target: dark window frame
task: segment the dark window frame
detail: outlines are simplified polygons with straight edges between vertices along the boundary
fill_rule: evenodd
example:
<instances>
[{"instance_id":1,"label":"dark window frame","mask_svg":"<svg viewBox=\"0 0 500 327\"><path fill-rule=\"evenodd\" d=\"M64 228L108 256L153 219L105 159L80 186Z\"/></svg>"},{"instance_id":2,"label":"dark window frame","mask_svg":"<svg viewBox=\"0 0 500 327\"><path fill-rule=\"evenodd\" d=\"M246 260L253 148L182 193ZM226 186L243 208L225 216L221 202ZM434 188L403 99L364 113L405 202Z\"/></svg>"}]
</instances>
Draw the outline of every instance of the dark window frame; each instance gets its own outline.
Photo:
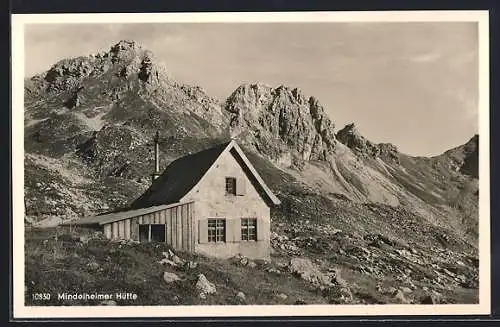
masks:
<instances>
[{"instance_id":1,"label":"dark window frame","mask_svg":"<svg viewBox=\"0 0 500 327\"><path fill-rule=\"evenodd\" d=\"M257 241L257 218L241 218L241 241Z\"/></svg>"},{"instance_id":2,"label":"dark window frame","mask_svg":"<svg viewBox=\"0 0 500 327\"><path fill-rule=\"evenodd\" d=\"M236 178L234 177L226 177L225 180L225 194L228 195L236 195Z\"/></svg>"},{"instance_id":3,"label":"dark window frame","mask_svg":"<svg viewBox=\"0 0 500 327\"><path fill-rule=\"evenodd\" d=\"M226 230L227 226L225 218L209 218L207 222L207 237L208 243L226 243Z\"/></svg>"},{"instance_id":4,"label":"dark window frame","mask_svg":"<svg viewBox=\"0 0 500 327\"><path fill-rule=\"evenodd\" d=\"M158 224L139 224L139 241L142 242L156 242L165 243L167 238L166 224L160 224L156 223ZM162 228L163 230L163 241L159 240L160 241L153 240L153 225L155 229L156 228ZM147 240L141 240L141 229L145 230L143 229L147 227ZM163 227L158 227L161 226Z\"/></svg>"}]
</instances>

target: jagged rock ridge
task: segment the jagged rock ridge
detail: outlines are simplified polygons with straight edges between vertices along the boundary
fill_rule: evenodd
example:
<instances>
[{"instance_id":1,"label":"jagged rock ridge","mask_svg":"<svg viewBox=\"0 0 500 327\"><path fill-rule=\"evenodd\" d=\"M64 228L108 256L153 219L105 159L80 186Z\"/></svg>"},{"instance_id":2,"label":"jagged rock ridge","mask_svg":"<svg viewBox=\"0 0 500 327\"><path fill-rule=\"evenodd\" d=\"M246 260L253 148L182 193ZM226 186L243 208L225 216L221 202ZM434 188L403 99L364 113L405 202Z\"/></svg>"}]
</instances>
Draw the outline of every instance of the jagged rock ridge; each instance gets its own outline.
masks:
<instances>
[{"instance_id":1,"label":"jagged rock ridge","mask_svg":"<svg viewBox=\"0 0 500 327\"><path fill-rule=\"evenodd\" d=\"M303 160L324 160L334 152L336 142L334 131L334 125L327 116L318 100L313 97L306 98L299 89L282 86L274 88L261 84L243 84L236 89L226 101L225 109L230 113L230 123L231 133L254 147L262 153L266 153L272 158L290 165L293 156L295 156Z\"/></svg>"},{"instance_id":2,"label":"jagged rock ridge","mask_svg":"<svg viewBox=\"0 0 500 327\"><path fill-rule=\"evenodd\" d=\"M352 123L347 125L342 129L336 133L336 138L341 142L350 148L357 153L361 155L373 157L375 158L380 157L399 163L398 151L397 147L392 144L388 143L384 143L376 144L368 140L360 134L354 123Z\"/></svg>"}]
</instances>

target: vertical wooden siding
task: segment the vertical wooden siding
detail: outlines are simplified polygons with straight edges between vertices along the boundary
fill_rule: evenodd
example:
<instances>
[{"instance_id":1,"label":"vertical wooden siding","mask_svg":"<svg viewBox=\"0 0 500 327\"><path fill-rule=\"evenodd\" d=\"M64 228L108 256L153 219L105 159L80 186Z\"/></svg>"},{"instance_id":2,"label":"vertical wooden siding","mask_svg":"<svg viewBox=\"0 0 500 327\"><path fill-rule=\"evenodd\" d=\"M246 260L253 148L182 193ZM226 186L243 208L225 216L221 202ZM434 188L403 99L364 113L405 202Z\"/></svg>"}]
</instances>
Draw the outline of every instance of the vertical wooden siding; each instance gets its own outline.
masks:
<instances>
[{"instance_id":1,"label":"vertical wooden siding","mask_svg":"<svg viewBox=\"0 0 500 327\"><path fill-rule=\"evenodd\" d=\"M194 203L189 203L151 213L130 218L104 225L105 234L109 238L118 239L130 239L139 241L139 224L165 224L165 235L166 243L170 245L175 249L187 251L194 251L194 243L195 239L194 230Z\"/></svg>"}]
</instances>

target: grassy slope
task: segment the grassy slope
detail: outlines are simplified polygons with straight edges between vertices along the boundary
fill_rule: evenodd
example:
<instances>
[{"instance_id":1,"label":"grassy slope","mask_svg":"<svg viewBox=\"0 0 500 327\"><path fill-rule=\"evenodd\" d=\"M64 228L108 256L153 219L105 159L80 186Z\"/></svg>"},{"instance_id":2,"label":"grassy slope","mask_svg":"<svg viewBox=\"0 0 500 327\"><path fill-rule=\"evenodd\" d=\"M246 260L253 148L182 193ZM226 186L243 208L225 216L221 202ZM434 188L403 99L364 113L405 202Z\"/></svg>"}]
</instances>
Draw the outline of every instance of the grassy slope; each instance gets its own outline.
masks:
<instances>
[{"instance_id":1,"label":"grassy slope","mask_svg":"<svg viewBox=\"0 0 500 327\"><path fill-rule=\"evenodd\" d=\"M267 273L263 269L266 265L261 261L255 268L243 267L229 261L213 259L186 253L177 253L182 259L197 261L198 265L196 269L165 267L157 262L162 259L162 252L167 251L169 247L164 244L156 244L122 245L104 240L92 240L85 246L75 240L63 241L61 234L58 241L53 239L55 230L31 230L26 233L26 259L27 303L33 305L42 304L31 299L29 295L35 292L51 292L52 300L45 304L60 305L83 304L57 301L56 292L101 293L130 292L138 294L138 300L133 302L118 302L118 304L140 305L203 304L239 304L235 296L240 291L246 294L247 303L260 304L294 304L298 299L310 303L325 303L329 300L323 297L320 292L311 289L307 283L290 275L276 275ZM199 273L204 273L208 280L216 284L217 294L210 296L205 300L200 299L195 284ZM162 278L164 270L178 274L182 281L167 284ZM275 296L280 293L286 293L289 297L285 301ZM97 302L88 302L87 305L95 305Z\"/></svg>"},{"instance_id":2,"label":"grassy slope","mask_svg":"<svg viewBox=\"0 0 500 327\"><path fill-rule=\"evenodd\" d=\"M270 262L256 261L256 267L242 266L230 260L220 260L182 252L177 253L182 259L197 262L198 266L194 269L164 266L158 263L168 246L156 243L130 245L99 239L92 239L86 245L53 229L29 229L26 233L26 305L96 305L99 301L66 301L57 299L57 293L110 293L123 292L136 293L138 297L137 301L118 300L117 305L187 305L208 304L212 305L229 304L312 304L341 303L337 288L322 290L290 273L282 266L293 256L276 246ZM329 268L335 268L346 282L353 295L352 303L400 303L388 289L391 287L412 287L412 292L406 296L409 302L417 303L429 293L422 289L425 285L433 292L438 292L445 303L473 303L478 300L475 288L450 287L444 274L439 274L445 280L435 285L430 281L436 278L434 270L428 267L423 267L395 255L370 268L369 263L371 255L382 256L387 249L370 248L368 257L358 241L342 233L326 241L308 245L311 241L305 237L300 245L301 257L310 257L324 272ZM216 285L217 293L201 300L195 285L200 272ZM176 273L182 280L168 284L162 278L164 271ZM31 293L51 293L51 300L46 302L32 300ZM467 274L468 270L449 261L445 269ZM235 295L242 291L246 297L245 301L239 301ZM281 270L281 275L265 271L270 267ZM286 294L286 299L278 298L279 293ZM380 277L367 273L369 268ZM407 273L411 278L400 278ZM433 260L440 262L437 255ZM300 228L307 234L307 228Z\"/></svg>"}]
</instances>

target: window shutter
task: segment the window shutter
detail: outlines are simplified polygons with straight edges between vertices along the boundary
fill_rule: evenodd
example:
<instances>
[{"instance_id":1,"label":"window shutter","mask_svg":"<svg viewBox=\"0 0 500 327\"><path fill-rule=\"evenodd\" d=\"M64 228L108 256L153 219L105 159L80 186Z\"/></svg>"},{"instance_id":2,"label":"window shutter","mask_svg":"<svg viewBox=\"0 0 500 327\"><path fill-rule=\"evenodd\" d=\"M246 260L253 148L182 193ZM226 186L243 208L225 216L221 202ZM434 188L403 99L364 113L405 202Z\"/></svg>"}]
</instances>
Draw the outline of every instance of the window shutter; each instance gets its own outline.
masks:
<instances>
[{"instance_id":1,"label":"window shutter","mask_svg":"<svg viewBox=\"0 0 500 327\"><path fill-rule=\"evenodd\" d=\"M235 222L238 220L232 219L226 219L226 230L225 228L226 236L226 242L233 242L235 241L234 237L235 237L234 233L235 227Z\"/></svg>"},{"instance_id":2,"label":"window shutter","mask_svg":"<svg viewBox=\"0 0 500 327\"><path fill-rule=\"evenodd\" d=\"M237 178L236 183L236 194L241 196L246 194L246 182L245 178Z\"/></svg>"},{"instance_id":3,"label":"window shutter","mask_svg":"<svg viewBox=\"0 0 500 327\"><path fill-rule=\"evenodd\" d=\"M198 221L198 235L199 243L203 244L204 243L208 243L208 220L206 219L202 219Z\"/></svg>"},{"instance_id":4,"label":"window shutter","mask_svg":"<svg viewBox=\"0 0 500 327\"><path fill-rule=\"evenodd\" d=\"M266 239L266 234L267 236L269 226L268 225L265 219L259 218L257 220L257 227L256 225L257 231L257 241L261 241Z\"/></svg>"},{"instance_id":5,"label":"window shutter","mask_svg":"<svg viewBox=\"0 0 500 327\"><path fill-rule=\"evenodd\" d=\"M233 241L236 242L240 242L241 240L241 219L233 219Z\"/></svg>"}]
</instances>

